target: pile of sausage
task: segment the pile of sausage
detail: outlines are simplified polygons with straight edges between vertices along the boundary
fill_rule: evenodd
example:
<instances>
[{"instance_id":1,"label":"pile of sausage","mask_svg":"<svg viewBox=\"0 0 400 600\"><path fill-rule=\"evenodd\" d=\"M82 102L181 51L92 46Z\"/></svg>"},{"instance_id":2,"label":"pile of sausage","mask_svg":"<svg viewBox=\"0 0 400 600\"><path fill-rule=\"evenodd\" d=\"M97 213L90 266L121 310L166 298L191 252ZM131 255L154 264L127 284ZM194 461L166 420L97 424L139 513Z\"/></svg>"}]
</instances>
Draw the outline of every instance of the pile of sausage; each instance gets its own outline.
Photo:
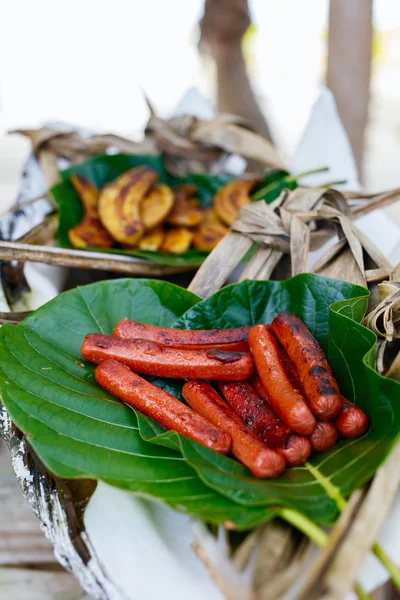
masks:
<instances>
[{"instance_id":1,"label":"pile of sausage","mask_svg":"<svg viewBox=\"0 0 400 600\"><path fill-rule=\"evenodd\" d=\"M281 476L287 465L293 466L305 463L313 450L318 452L328 449L336 443L338 434L345 438L359 437L368 429L368 420L364 412L343 397L321 346L299 318L289 312L282 312L275 317L271 324L220 330L189 330L169 329L142 324L125 319L116 325L113 336L94 334L87 335L81 349L83 358L98 365L95 372L97 382L113 395L152 418L168 430L173 430L219 453L233 455L257 477L268 478ZM137 374L186 379L182 392L187 405ZM206 380L217 382L215 387Z\"/></svg>"}]
</instances>

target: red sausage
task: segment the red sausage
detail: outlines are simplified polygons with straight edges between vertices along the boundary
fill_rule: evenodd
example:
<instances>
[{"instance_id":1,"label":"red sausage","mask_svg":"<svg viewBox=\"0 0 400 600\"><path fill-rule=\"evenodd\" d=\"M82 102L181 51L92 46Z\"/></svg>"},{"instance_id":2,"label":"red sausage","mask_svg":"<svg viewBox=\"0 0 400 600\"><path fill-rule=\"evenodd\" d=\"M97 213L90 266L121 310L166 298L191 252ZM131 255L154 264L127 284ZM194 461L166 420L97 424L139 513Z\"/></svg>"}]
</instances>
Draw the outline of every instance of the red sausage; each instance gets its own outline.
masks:
<instances>
[{"instance_id":1,"label":"red sausage","mask_svg":"<svg viewBox=\"0 0 400 600\"><path fill-rule=\"evenodd\" d=\"M314 417L299 391L295 390L285 371L276 340L267 325L256 325L250 329L248 340L258 373L263 385L267 390L272 407L278 415L293 431L302 435L310 435L315 428L316 422Z\"/></svg>"},{"instance_id":2,"label":"red sausage","mask_svg":"<svg viewBox=\"0 0 400 600\"><path fill-rule=\"evenodd\" d=\"M308 438L294 434L275 413L269 404L265 403L257 394L252 386L247 382L219 382L220 389L226 401L232 409L249 428L253 431L268 445L281 454L289 465L294 466L304 463L310 455L312 450L311 444Z\"/></svg>"},{"instance_id":3,"label":"red sausage","mask_svg":"<svg viewBox=\"0 0 400 600\"><path fill-rule=\"evenodd\" d=\"M296 368L284 348L281 345L279 348L282 360L283 365L286 372L295 389L299 390L304 397L304 392L302 386L299 375Z\"/></svg>"},{"instance_id":4,"label":"red sausage","mask_svg":"<svg viewBox=\"0 0 400 600\"><path fill-rule=\"evenodd\" d=\"M290 429L274 412L272 408L261 399L249 382L219 382L219 387L226 401L232 409L248 427L254 431L266 443L271 446L277 445L287 442L289 438L293 433Z\"/></svg>"},{"instance_id":5,"label":"red sausage","mask_svg":"<svg viewBox=\"0 0 400 600\"><path fill-rule=\"evenodd\" d=\"M278 452L283 455L288 465L292 466L296 466L306 463L312 452L312 446L310 438L293 433L293 435L289 438L288 442L277 449Z\"/></svg>"},{"instance_id":6,"label":"red sausage","mask_svg":"<svg viewBox=\"0 0 400 600\"><path fill-rule=\"evenodd\" d=\"M97 382L105 389L112 394L156 421L168 430L173 430L219 453L226 454L231 450L231 438L228 434L208 421L171 395L135 374L126 366L114 360L106 360L97 367L95 373Z\"/></svg>"},{"instance_id":7,"label":"red sausage","mask_svg":"<svg viewBox=\"0 0 400 600\"><path fill-rule=\"evenodd\" d=\"M313 449L318 452L324 451L336 444L338 435L337 429L332 422L322 422L317 420L317 425L310 437L310 439ZM283 347L280 350L285 369L295 388L299 390L304 396L304 393L298 373L292 361L289 357Z\"/></svg>"},{"instance_id":8,"label":"red sausage","mask_svg":"<svg viewBox=\"0 0 400 600\"><path fill-rule=\"evenodd\" d=\"M118 360L139 373L163 377L183 379L197 378L202 379L240 380L246 380L252 375L254 368L252 359L249 353L227 352L216 350L185 350L168 348L155 343L143 340L122 340L100 334L88 334L81 348L82 357L91 362L98 363L108 359Z\"/></svg>"},{"instance_id":9,"label":"red sausage","mask_svg":"<svg viewBox=\"0 0 400 600\"><path fill-rule=\"evenodd\" d=\"M183 397L194 410L230 435L232 439L232 454L240 461L258 478L270 478L277 477L282 474L285 468L285 461L281 456L267 446L250 430L221 398L209 383L194 380L185 383L182 390Z\"/></svg>"},{"instance_id":10,"label":"red sausage","mask_svg":"<svg viewBox=\"0 0 400 600\"><path fill-rule=\"evenodd\" d=\"M345 438L355 438L364 434L368 428L368 418L364 412L358 407L342 396L343 405L343 409L335 421L336 426L341 436Z\"/></svg>"},{"instance_id":11,"label":"red sausage","mask_svg":"<svg viewBox=\"0 0 400 600\"><path fill-rule=\"evenodd\" d=\"M330 422L324 422L318 421L315 429L311 435L310 440L313 448L316 452L320 452L326 450L331 447L335 445L338 437L338 432L334 424Z\"/></svg>"},{"instance_id":12,"label":"red sausage","mask_svg":"<svg viewBox=\"0 0 400 600\"><path fill-rule=\"evenodd\" d=\"M286 351L296 367L303 389L313 413L322 421L328 421L334 418L341 411L343 404L339 388L322 348L303 322L296 316L287 312L282 312L276 316L271 325L272 330Z\"/></svg>"},{"instance_id":13,"label":"red sausage","mask_svg":"<svg viewBox=\"0 0 400 600\"><path fill-rule=\"evenodd\" d=\"M116 324L113 335L122 339L143 339L155 342L164 346L179 349L187 349L200 350L215 349L231 351L249 351L247 340L248 334L250 327L243 327L224 329L198 330L186 330L166 328L144 324L125 319Z\"/></svg>"}]
</instances>

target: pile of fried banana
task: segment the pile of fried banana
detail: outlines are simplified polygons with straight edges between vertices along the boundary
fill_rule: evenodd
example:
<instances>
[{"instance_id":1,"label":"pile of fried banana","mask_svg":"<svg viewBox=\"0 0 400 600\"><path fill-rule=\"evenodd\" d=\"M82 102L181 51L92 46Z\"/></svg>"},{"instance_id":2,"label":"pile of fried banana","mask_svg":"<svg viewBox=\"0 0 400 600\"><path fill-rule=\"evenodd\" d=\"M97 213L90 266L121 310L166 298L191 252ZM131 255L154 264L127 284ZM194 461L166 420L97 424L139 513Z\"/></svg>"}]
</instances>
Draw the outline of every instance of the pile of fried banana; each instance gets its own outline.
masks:
<instances>
[{"instance_id":1,"label":"pile of fried banana","mask_svg":"<svg viewBox=\"0 0 400 600\"><path fill-rule=\"evenodd\" d=\"M80 222L69 230L69 242L76 248L110 248L117 245L126 249L136 249L158 251L176 254L182 254L192 247L207 252L211 251L228 232L236 217L240 207L250 201L250 192L257 185L258 180L239 178L231 181L219 189L215 196L211 207L202 208L196 195L197 189L195 185L183 184L172 188L162 183L157 183L158 173L147 166L138 166L124 173L112 182L107 184L100 190L82 176L75 174L69 178L81 200L85 214Z\"/></svg>"}]
</instances>

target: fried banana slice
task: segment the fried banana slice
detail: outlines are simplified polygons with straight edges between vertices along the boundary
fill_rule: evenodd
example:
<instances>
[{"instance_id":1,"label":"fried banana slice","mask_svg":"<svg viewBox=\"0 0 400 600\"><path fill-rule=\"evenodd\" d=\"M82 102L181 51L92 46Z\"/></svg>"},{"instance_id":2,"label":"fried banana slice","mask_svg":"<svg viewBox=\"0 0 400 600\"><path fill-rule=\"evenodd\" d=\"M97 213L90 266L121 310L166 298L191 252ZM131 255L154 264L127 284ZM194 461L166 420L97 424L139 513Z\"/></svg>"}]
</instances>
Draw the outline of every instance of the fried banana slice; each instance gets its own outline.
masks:
<instances>
[{"instance_id":1,"label":"fried banana slice","mask_svg":"<svg viewBox=\"0 0 400 600\"><path fill-rule=\"evenodd\" d=\"M100 219L103 225L118 242L133 246L137 244L139 240L143 235L145 228L141 215L141 205L144 198L156 181L158 176L155 171L146 166L140 166L132 169L123 174L113 182L104 186L100 193L99 204L99 213Z\"/></svg>"},{"instance_id":2,"label":"fried banana slice","mask_svg":"<svg viewBox=\"0 0 400 600\"><path fill-rule=\"evenodd\" d=\"M177 227L165 232L165 236L162 245L161 243L160 251L165 252L176 254L181 254L187 251L191 244L194 234L194 233L186 228L182 227Z\"/></svg>"},{"instance_id":3,"label":"fried banana slice","mask_svg":"<svg viewBox=\"0 0 400 600\"><path fill-rule=\"evenodd\" d=\"M154 251L159 250L162 244L165 237L166 233L161 226L159 226L152 229L145 233L144 238L143 236L139 242L138 247L141 249Z\"/></svg>"},{"instance_id":4,"label":"fried banana slice","mask_svg":"<svg viewBox=\"0 0 400 600\"><path fill-rule=\"evenodd\" d=\"M195 233L193 240L193 245L196 249L209 252L213 250L214 248L229 231L229 228L224 225L219 219L214 209L209 209L206 213L206 215L202 223Z\"/></svg>"},{"instance_id":5,"label":"fried banana slice","mask_svg":"<svg viewBox=\"0 0 400 600\"><path fill-rule=\"evenodd\" d=\"M166 184L156 184L142 201L141 208L141 217L146 229L152 229L163 222L172 209L174 202L174 195L171 189Z\"/></svg>"},{"instance_id":6,"label":"fried banana slice","mask_svg":"<svg viewBox=\"0 0 400 600\"><path fill-rule=\"evenodd\" d=\"M199 206L199 200L193 197L197 190L197 187L191 184L184 184L173 188L174 200L174 205L172 210L168 216L166 222L171 225L176 226L189 227L196 227L201 223L204 217L204 211Z\"/></svg>"},{"instance_id":7,"label":"fried banana slice","mask_svg":"<svg viewBox=\"0 0 400 600\"><path fill-rule=\"evenodd\" d=\"M107 248L114 246L114 240L100 222L98 211L99 190L90 182L80 175L75 174L70 177L71 183L80 197L83 207L84 215L80 223L70 229L68 233L69 240L73 247L78 248L96 247Z\"/></svg>"},{"instance_id":8,"label":"fried banana slice","mask_svg":"<svg viewBox=\"0 0 400 600\"><path fill-rule=\"evenodd\" d=\"M221 187L216 194L214 198L214 206L218 216L224 224L231 226L234 223L240 208L251 201L249 194L251 190L255 187L258 182L256 179L248 179L238 178Z\"/></svg>"}]
</instances>

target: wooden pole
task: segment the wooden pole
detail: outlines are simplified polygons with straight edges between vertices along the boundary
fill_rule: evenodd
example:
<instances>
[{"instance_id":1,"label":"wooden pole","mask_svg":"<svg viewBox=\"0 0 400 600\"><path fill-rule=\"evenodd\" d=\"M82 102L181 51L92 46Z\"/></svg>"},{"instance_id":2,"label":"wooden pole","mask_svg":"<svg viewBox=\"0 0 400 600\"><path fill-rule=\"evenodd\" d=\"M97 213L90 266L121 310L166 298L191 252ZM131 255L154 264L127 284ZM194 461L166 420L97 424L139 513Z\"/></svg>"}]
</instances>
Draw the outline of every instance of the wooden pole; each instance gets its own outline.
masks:
<instances>
[{"instance_id":1,"label":"wooden pole","mask_svg":"<svg viewBox=\"0 0 400 600\"><path fill-rule=\"evenodd\" d=\"M247 120L257 133L271 141L271 135L266 119L259 106L251 84L242 48L242 38L251 23L248 4L248 0L205 0L204 7L204 13L200 23L201 36L200 41L200 50L209 53L215 63L216 77L217 111L235 114Z\"/></svg>"},{"instance_id":2,"label":"wooden pole","mask_svg":"<svg viewBox=\"0 0 400 600\"><path fill-rule=\"evenodd\" d=\"M362 172L365 130L368 118L368 109L371 66L372 26L372 6L373 0L330 0L327 84L335 96L340 116L349 138L361 178Z\"/></svg>"}]
</instances>

